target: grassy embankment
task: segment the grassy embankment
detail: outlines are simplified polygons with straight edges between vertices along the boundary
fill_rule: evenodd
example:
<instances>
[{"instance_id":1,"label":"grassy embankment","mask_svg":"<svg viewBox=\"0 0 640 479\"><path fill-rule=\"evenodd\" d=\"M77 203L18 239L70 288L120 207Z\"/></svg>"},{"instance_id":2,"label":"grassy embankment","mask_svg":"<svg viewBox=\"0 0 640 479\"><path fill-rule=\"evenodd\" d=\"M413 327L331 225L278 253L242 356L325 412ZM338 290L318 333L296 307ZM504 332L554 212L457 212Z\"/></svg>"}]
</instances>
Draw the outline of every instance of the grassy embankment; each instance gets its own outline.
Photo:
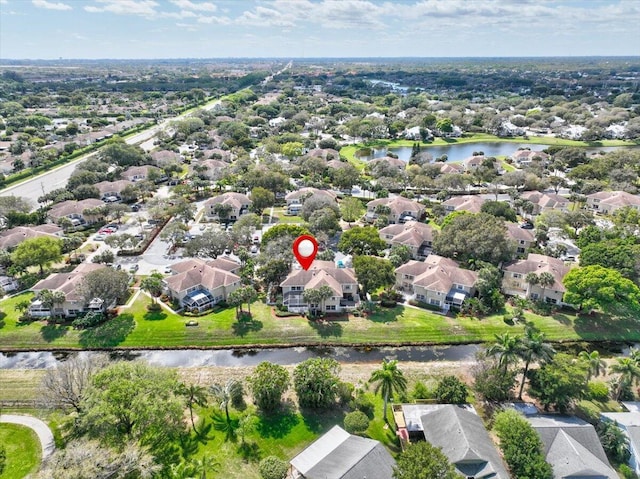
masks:
<instances>
[{"instance_id":1,"label":"grassy embankment","mask_svg":"<svg viewBox=\"0 0 640 479\"><path fill-rule=\"evenodd\" d=\"M0 328L0 350L30 350L84 348L150 348L225 347L245 345L274 345L345 344L448 344L492 341L495 334L506 332L522 333L524 324L511 325L504 321L503 315L493 315L480 320L466 317L446 317L416 308L399 306L389 309L379 308L370 317L342 316L333 321L317 322L297 316L282 318L274 316L272 308L260 303L253 303L251 310L254 318L250 321L237 322L233 308L196 318L199 326L185 327L188 318L164 310L158 313L150 313L145 309L150 299L141 294L131 308L123 309L119 317L99 327L81 331L75 330L69 326L50 325L43 321L23 324L17 321L18 314L14 309L16 303L32 297L31 292L0 302L4 317L4 326ZM527 313L526 319L536 324L551 341L640 341L639 323L632 314L584 315L557 313L552 316L543 316Z\"/></svg>"},{"instance_id":2,"label":"grassy embankment","mask_svg":"<svg viewBox=\"0 0 640 479\"><path fill-rule=\"evenodd\" d=\"M0 476L0 479L22 479L35 470L40 463L41 457L41 449L39 441L35 432L26 427L14 424L0 423L0 443L5 447L6 453L6 463L4 471Z\"/></svg>"}]
</instances>

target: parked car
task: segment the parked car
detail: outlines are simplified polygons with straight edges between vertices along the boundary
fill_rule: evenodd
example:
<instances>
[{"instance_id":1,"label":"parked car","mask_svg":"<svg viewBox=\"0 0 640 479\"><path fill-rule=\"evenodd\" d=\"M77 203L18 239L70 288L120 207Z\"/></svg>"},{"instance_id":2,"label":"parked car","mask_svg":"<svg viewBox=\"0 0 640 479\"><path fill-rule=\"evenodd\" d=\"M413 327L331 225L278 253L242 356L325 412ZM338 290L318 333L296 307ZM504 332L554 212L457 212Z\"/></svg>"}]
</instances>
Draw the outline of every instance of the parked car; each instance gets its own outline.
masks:
<instances>
[{"instance_id":1,"label":"parked car","mask_svg":"<svg viewBox=\"0 0 640 479\"><path fill-rule=\"evenodd\" d=\"M173 272L172 268L170 267L172 266L166 266L164 269L164 274L172 274Z\"/></svg>"},{"instance_id":2,"label":"parked car","mask_svg":"<svg viewBox=\"0 0 640 479\"><path fill-rule=\"evenodd\" d=\"M250 249L250 253L253 254L257 254L259 250L257 245L252 245Z\"/></svg>"},{"instance_id":3,"label":"parked car","mask_svg":"<svg viewBox=\"0 0 640 479\"><path fill-rule=\"evenodd\" d=\"M97 234L94 238L95 241L104 241L106 239L106 235L104 234Z\"/></svg>"},{"instance_id":4,"label":"parked car","mask_svg":"<svg viewBox=\"0 0 640 479\"><path fill-rule=\"evenodd\" d=\"M132 273L134 273L138 271L139 270L139 266L138 264L134 264L129 268L129 272Z\"/></svg>"},{"instance_id":5,"label":"parked car","mask_svg":"<svg viewBox=\"0 0 640 479\"><path fill-rule=\"evenodd\" d=\"M519 226L523 229L533 229L534 227L533 223L532 223L528 221L524 221L526 222L522 222Z\"/></svg>"}]
</instances>

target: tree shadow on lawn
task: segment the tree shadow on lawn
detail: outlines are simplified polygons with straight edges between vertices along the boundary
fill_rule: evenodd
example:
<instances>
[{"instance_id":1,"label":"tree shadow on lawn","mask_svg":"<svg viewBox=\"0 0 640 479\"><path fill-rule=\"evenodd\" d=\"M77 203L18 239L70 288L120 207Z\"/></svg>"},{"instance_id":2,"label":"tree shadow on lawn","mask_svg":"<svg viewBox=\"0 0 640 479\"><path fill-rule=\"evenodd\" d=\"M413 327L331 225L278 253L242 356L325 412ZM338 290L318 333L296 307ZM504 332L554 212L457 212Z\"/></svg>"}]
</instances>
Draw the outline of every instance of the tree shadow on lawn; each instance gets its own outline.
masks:
<instances>
[{"instance_id":1,"label":"tree shadow on lawn","mask_svg":"<svg viewBox=\"0 0 640 479\"><path fill-rule=\"evenodd\" d=\"M52 342L61 337L66 336L69 326L53 324L47 324L42 327L40 331L43 339L47 342Z\"/></svg>"},{"instance_id":2,"label":"tree shadow on lawn","mask_svg":"<svg viewBox=\"0 0 640 479\"><path fill-rule=\"evenodd\" d=\"M391 308L387 308L379 306L376 306L373 313L368 313L364 318L375 323L383 323L396 322L400 316L401 317L404 312L404 308L401 306L396 306ZM426 309L425 312L429 312Z\"/></svg>"},{"instance_id":3,"label":"tree shadow on lawn","mask_svg":"<svg viewBox=\"0 0 640 479\"><path fill-rule=\"evenodd\" d=\"M621 317L608 314L596 313L590 314L579 314L574 322L574 328L577 334L586 339L616 340L621 341L627 340L636 341L640 340L640 317L637 313L633 316L627 316Z\"/></svg>"},{"instance_id":4,"label":"tree shadow on lawn","mask_svg":"<svg viewBox=\"0 0 640 479\"><path fill-rule=\"evenodd\" d=\"M251 332L255 332L259 331L263 328L263 324L261 321L253 319L244 319L242 320L238 320L233 323L232 328L234 335L242 337Z\"/></svg>"},{"instance_id":5,"label":"tree shadow on lawn","mask_svg":"<svg viewBox=\"0 0 640 479\"><path fill-rule=\"evenodd\" d=\"M280 439L288 435L293 428L300 422L300 419L291 405L283 405L281 409L276 411L265 413L265 412L258 414L259 420L256 430L262 438L271 438Z\"/></svg>"},{"instance_id":6,"label":"tree shadow on lawn","mask_svg":"<svg viewBox=\"0 0 640 479\"><path fill-rule=\"evenodd\" d=\"M261 459L262 453L257 443L253 441L245 441L240 444L237 449L238 455L246 462L257 462Z\"/></svg>"},{"instance_id":7,"label":"tree shadow on lawn","mask_svg":"<svg viewBox=\"0 0 640 479\"><path fill-rule=\"evenodd\" d=\"M133 330L135 326L134 317L130 314L122 314L117 317L102 324L96 327L82 331L80 335L80 343L83 347L92 348L105 348L114 347L122 343Z\"/></svg>"},{"instance_id":8,"label":"tree shadow on lawn","mask_svg":"<svg viewBox=\"0 0 640 479\"><path fill-rule=\"evenodd\" d=\"M567 314L561 313L556 313L552 315L552 318L557 321L561 324L567 326L571 326L572 322L571 318Z\"/></svg>"},{"instance_id":9,"label":"tree shadow on lawn","mask_svg":"<svg viewBox=\"0 0 640 479\"><path fill-rule=\"evenodd\" d=\"M343 333L343 328L341 324L335 321L330 321L322 319L315 320L311 319L307 322L322 338L335 337L341 337Z\"/></svg>"},{"instance_id":10,"label":"tree shadow on lawn","mask_svg":"<svg viewBox=\"0 0 640 479\"><path fill-rule=\"evenodd\" d=\"M335 425L342 425L344 421L345 413L344 411L336 407L329 409L309 409L305 408L300 411L305 424L309 430L316 434L324 433L325 432Z\"/></svg>"},{"instance_id":11,"label":"tree shadow on lawn","mask_svg":"<svg viewBox=\"0 0 640 479\"><path fill-rule=\"evenodd\" d=\"M146 321L156 321L163 320L167 318L167 313L164 311L160 311L154 312L148 311L143 315L143 319Z\"/></svg>"}]
</instances>

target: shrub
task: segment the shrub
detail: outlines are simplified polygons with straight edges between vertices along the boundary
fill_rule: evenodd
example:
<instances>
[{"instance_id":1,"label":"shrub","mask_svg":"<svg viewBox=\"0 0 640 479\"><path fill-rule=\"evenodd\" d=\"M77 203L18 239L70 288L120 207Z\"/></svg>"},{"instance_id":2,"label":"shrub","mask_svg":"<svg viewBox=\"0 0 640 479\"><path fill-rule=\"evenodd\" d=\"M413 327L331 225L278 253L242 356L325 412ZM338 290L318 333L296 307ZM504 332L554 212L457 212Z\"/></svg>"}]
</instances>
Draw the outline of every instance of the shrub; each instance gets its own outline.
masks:
<instances>
[{"instance_id":1,"label":"shrub","mask_svg":"<svg viewBox=\"0 0 640 479\"><path fill-rule=\"evenodd\" d=\"M609 388L605 382L601 381L589 381L588 386L588 395L590 399L600 401L604 401L608 400L609 396Z\"/></svg>"},{"instance_id":2,"label":"shrub","mask_svg":"<svg viewBox=\"0 0 640 479\"><path fill-rule=\"evenodd\" d=\"M284 479L286 475L288 468L288 464L284 461L274 456L269 456L259 462L259 472L262 478L263 479Z\"/></svg>"},{"instance_id":3,"label":"shrub","mask_svg":"<svg viewBox=\"0 0 640 479\"><path fill-rule=\"evenodd\" d=\"M620 474L625 478L623 479L638 479L638 476L628 465L624 464L620 466L619 470Z\"/></svg>"},{"instance_id":4,"label":"shrub","mask_svg":"<svg viewBox=\"0 0 640 479\"><path fill-rule=\"evenodd\" d=\"M361 411L354 411L347 414L344 419L344 426L346 431L352 434L361 434L365 432L369 426L369 418Z\"/></svg>"},{"instance_id":5,"label":"shrub","mask_svg":"<svg viewBox=\"0 0 640 479\"><path fill-rule=\"evenodd\" d=\"M433 399L435 396L435 391L433 386L430 387L419 381L415 383L412 393L413 399Z\"/></svg>"},{"instance_id":6,"label":"shrub","mask_svg":"<svg viewBox=\"0 0 640 479\"><path fill-rule=\"evenodd\" d=\"M77 318L72 322L72 326L76 329L83 329L96 326L104 321L104 315L99 312L90 312L82 316Z\"/></svg>"},{"instance_id":7,"label":"shrub","mask_svg":"<svg viewBox=\"0 0 640 479\"><path fill-rule=\"evenodd\" d=\"M446 404L463 404L467 402L467 396L468 392L467 387L462 381L455 376L449 375L440 380L435 391L435 396L439 403Z\"/></svg>"},{"instance_id":8,"label":"shrub","mask_svg":"<svg viewBox=\"0 0 640 479\"><path fill-rule=\"evenodd\" d=\"M353 393L355 389L354 384L342 381L338 383L336 392L337 394L338 400L341 405L346 405L350 403L353 399Z\"/></svg>"},{"instance_id":9,"label":"shrub","mask_svg":"<svg viewBox=\"0 0 640 479\"><path fill-rule=\"evenodd\" d=\"M6 450L4 446L0 444L0 476L4 471L6 463Z\"/></svg>"},{"instance_id":10,"label":"shrub","mask_svg":"<svg viewBox=\"0 0 640 479\"><path fill-rule=\"evenodd\" d=\"M153 303L148 304L147 306L147 310L150 312L160 312L162 308L159 303L151 302Z\"/></svg>"},{"instance_id":11,"label":"shrub","mask_svg":"<svg viewBox=\"0 0 640 479\"><path fill-rule=\"evenodd\" d=\"M509 400L512 396L512 391L514 387L517 373L516 369L509 369L505 372L503 368L494 362L485 360L478 363L473 369L474 385L475 391L483 397L485 401L495 401L499 402Z\"/></svg>"},{"instance_id":12,"label":"shrub","mask_svg":"<svg viewBox=\"0 0 640 479\"><path fill-rule=\"evenodd\" d=\"M374 414L375 406L371 399L369 399L363 391L359 391L353 403L353 409L363 412L369 419L373 418Z\"/></svg>"}]
</instances>

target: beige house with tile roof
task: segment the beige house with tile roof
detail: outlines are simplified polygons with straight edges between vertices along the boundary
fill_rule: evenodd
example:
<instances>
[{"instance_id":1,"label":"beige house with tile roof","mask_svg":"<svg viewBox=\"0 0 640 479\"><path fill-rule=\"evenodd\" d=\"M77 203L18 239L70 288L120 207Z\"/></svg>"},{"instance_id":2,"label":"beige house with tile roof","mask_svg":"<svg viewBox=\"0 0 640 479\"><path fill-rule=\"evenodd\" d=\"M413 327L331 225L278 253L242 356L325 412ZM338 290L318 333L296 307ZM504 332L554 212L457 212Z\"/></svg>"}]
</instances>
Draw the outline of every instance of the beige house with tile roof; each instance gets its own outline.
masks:
<instances>
[{"instance_id":1,"label":"beige house with tile roof","mask_svg":"<svg viewBox=\"0 0 640 479\"><path fill-rule=\"evenodd\" d=\"M99 220L101 216L95 215L88 215L84 213L87 210L105 206L104 205L103 201L93 198L90 198L82 200L69 200L56 204L49 210L48 215L55 223L62 218L65 217L69 218L74 224L74 226L78 226L82 224L90 224Z\"/></svg>"},{"instance_id":2,"label":"beige house with tile roof","mask_svg":"<svg viewBox=\"0 0 640 479\"><path fill-rule=\"evenodd\" d=\"M154 166L150 165L144 165L142 166L137 166L131 167L124 171L121 175L123 179L133 182L137 182L146 180L149 175L150 170L156 171L162 177L162 171L158 168Z\"/></svg>"},{"instance_id":3,"label":"beige house with tile roof","mask_svg":"<svg viewBox=\"0 0 640 479\"><path fill-rule=\"evenodd\" d=\"M0 232L0 249L10 249L15 247L23 241L29 239L45 236L59 239L63 234L62 228L57 225L51 224L42 224L44 225L30 226L20 226L5 230Z\"/></svg>"},{"instance_id":4,"label":"beige house with tile roof","mask_svg":"<svg viewBox=\"0 0 640 479\"><path fill-rule=\"evenodd\" d=\"M192 258L170 266L174 274L163 280L167 294L179 302L185 308L203 311L222 301L226 301L229 295L241 286L241 279L239 275L240 264L226 258L218 258L209 262L198 258Z\"/></svg>"},{"instance_id":5,"label":"beige house with tile roof","mask_svg":"<svg viewBox=\"0 0 640 479\"><path fill-rule=\"evenodd\" d=\"M387 164L401 172L405 171L407 164L406 162L397 158L389 157L388 156L384 157L378 158L368 161L366 166L368 170L374 169L381 164Z\"/></svg>"},{"instance_id":6,"label":"beige house with tile roof","mask_svg":"<svg viewBox=\"0 0 640 479\"><path fill-rule=\"evenodd\" d=\"M242 215L247 213L252 203L248 196L240 193L231 192L225 193L210 199L204 204L204 211L206 216L211 219L218 219L218 215L216 212L216 205L229 205L231 208L228 218L231 221L235 221Z\"/></svg>"},{"instance_id":7,"label":"beige house with tile roof","mask_svg":"<svg viewBox=\"0 0 640 479\"><path fill-rule=\"evenodd\" d=\"M285 196L285 200L288 206L293 205L299 205L303 204L306 199L312 196L319 196L327 199L333 201L337 200L336 194L331 191L327 190L320 189L312 187L305 187L298 190L289 193Z\"/></svg>"},{"instance_id":8,"label":"beige house with tile roof","mask_svg":"<svg viewBox=\"0 0 640 479\"><path fill-rule=\"evenodd\" d=\"M103 264L89 263L82 263L69 273L54 273L50 275L36 284L30 289L36 294L44 290L50 290L56 292L62 292L66 298L63 304L54 305L53 310L47 308L38 300L32 301L28 311L30 315L36 317L62 316L71 318L88 311L101 311L112 305L104 305L104 303L100 298L96 298L87 303L81 288L85 276L90 272L107 267Z\"/></svg>"},{"instance_id":9,"label":"beige house with tile roof","mask_svg":"<svg viewBox=\"0 0 640 479\"><path fill-rule=\"evenodd\" d=\"M605 214L612 214L617 210L624 207L631 207L639 211L640 211L640 196L636 195L633 195L623 191L603 191L587 195L587 207L596 213Z\"/></svg>"},{"instance_id":10,"label":"beige house with tile roof","mask_svg":"<svg viewBox=\"0 0 640 479\"><path fill-rule=\"evenodd\" d=\"M548 162L550 156L542 151L523 150L519 150L512 154L511 158L518 167L527 166L531 164L535 160L533 159L538 159L544 163Z\"/></svg>"},{"instance_id":11,"label":"beige house with tile roof","mask_svg":"<svg viewBox=\"0 0 640 479\"><path fill-rule=\"evenodd\" d=\"M430 225L414 221L409 221L403 224L392 224L382 228L379 232L380 236L390 247L394 245L406 245L411 251L413 259L425 259L430 253L432 248L433 236L433 231Z\"/></svg>"},{"instance_id":12,"label":"beige house with tile roof","mask_svg":"<svg viewBox=\"0 0 640 479\"><path fill-rule=\"evenodd\" d=\"M550 193L535 191L528 191L521 194L522 199L530 201L534 206L532 215L537 215L552 210L557 210L567 212L570 203L568 199L554 193Z\"/></svg>"},{"instance_id":13,"label":"beige house with tile roof","mask_svg":"<svg viewBox=\"0 0 640 479\"><path fill-rule=\"evenodd\" d=\"M463 195L461 196L455 196L443 202L442 205L444 207L447 214L457 211L465 211L471 213L479 213L485 200L481 197L477 195Z\"/></svg>"},{"instance_id":14,"label":"beige house with tile roof","mask_svg":"<svg viewBox=\"0 0 640 479\"><path fill-rule=\"evenodd\" d=\"M99 189L101 200L110 197L115 197L120 199L120 195L122 191L126 188L132 184L126 180L118 180L114 181L105 181L94 184Z\"/></svg>"},{"instance_id":15,"label":"beige house with tile roof","mask_svg":"<svg viewBox=\"0 0 640 479\"><path fill-rule=\"evenodd\" d=\"M502 290L504 294L537 300L542 300L548 303L557 304L563 304L562 300L565 290L562 280L570 269L562 260L548 256L533 253L529 253L526 259L514 261L506 264L502 267L503 275ZM532 273L539 275L545 272L550 273L554 278L554 284L550 286L544 287L538 284L529 284L526 280L527 274Z\"/></svg>"},{"instance_id":16,"label":"beige house with tile roof","mask_svg":"<svg viewBox=\"0 0 640 479\"><path fill-rule=\"evenodd\" d=\"M223 170L229 166L229 163L220 160L214 159L208 159L195 163L193 161L190 167L190 171L195 171L194 166L199 165L204 167L207 169L203 173L208 179L213 180L219 179L221 174Z\"/></svg>"},{"instance_id":17,"label":"beige house with tile roof","mask_svg":"<svg viewBox=\"0 0 640 479\"><path fill-rule=\"evenodd\" d=\"M389 220L389 224L400 223L407 221L418 220L424 215L425 209L424 205L412 200L400 196L396 196L391 198L380 198L367 203L367 212L365 217L367 221L374 222L378 216L376 212L376 207L381 206L385 206L390 209Z\"/></svg>"},{"instance_id":18,"label":"beige house with tile roof","mask_svg":"<svg viewBox=\"0 0 640 479\"><path fill-rule=\"evenodd\" d=\"M435 165L440 165L440 174L460 174L464 173L464 167L461 163L457 162L453 163L441 162L434 162Z\"/></svg>"},{"instance_id":19,"label":"beige house with tile roof","mask_svg":"<svg viewBox=\"0 0 640 479\"><path fill-rule=\"evenodd\" d=\"M522 228L517 224L509 222L504 222L507 230L506 234L508 239L516 243L516 255L525 255L535 243L535 235L531 230Z\"/></svg>"},{"instance_id":20,"label":"beige house with tile roof","mask_svg":"<svg viewBox=\"0 0 640 479\"><path fill-rule=\"evenodd\" d=\"M333 262L316 260L309 270L297 269L292 270L287 277L280 285L283 292L283 303L291 312L307 312L311 308L318 311L333 313L352 310L359 304L358 287L355 271L351 268L337 268ZM309 305L304 299L303 294L306 289L312 289L327 285L334 294L321 305Z\"/></svg>"},{"instance_id":21,"label":"beige house with tile roof","mask_svg":"<svg viewBox=\"0 0 640 479\"><path fill-rule=\"evenodd\" d=\"M478 277L476 272L463 269L453 260L432 254L423 262L412 260L396 269L396 287L404 291L414 294L415 300L445 309L451 306L460 307L464 300L475 295L475 287Z\"/></svg>"}]
</instances>

